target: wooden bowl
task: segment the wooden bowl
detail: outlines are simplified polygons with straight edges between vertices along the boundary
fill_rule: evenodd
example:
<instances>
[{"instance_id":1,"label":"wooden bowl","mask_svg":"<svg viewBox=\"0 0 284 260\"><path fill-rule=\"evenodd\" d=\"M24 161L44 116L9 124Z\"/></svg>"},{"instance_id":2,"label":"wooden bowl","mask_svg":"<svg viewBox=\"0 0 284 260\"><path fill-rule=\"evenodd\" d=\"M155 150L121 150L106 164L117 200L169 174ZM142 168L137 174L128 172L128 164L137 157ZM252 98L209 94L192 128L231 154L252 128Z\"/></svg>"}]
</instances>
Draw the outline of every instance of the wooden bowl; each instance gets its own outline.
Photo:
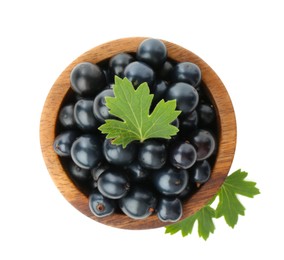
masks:
<instances>
[{"instance_id":1,"label":"wooden bowl","mask_svg":"<svg viewBox=\"0 0 284 260\"><path fill-rule=\"evenodd\" d=\"M40 138L42 153L48 170L55 184L62 194L74 207L87 216L101 223L118 228L131 229L147 229L161 227L169 224L160 221L155 214L143 220L134 220L123 214L114 214L108 217L100 218L93 215L89 209L88 204L88 199L84 194L80 192L70 180L64 170L59 158L53 149L58 112L64 98L70 88L70 82L69 77L71 71L75 65L81 62L87 62L97 63L107 59L121 52L136 52L138 45L146 38L138 37L132 38L124 38L105 43L86 52L73 61L60 75L52 87L48 95L43 108L40 124ZM219 128L219 138L218 151L210 180L203 185L197 191L183 206L183 215L182 219L191 215L207 204L210 199L215 195L225 179L229 171L233 160L236 144L236 123L234 110L228 93L224 85L214 71L200 58L190 51L182 47L167 41L163 41L168 49L168 57L179 62L190 61L196 64L200 67L202 74L202 80L217 111Z\"/></svg>"}]
</instances>

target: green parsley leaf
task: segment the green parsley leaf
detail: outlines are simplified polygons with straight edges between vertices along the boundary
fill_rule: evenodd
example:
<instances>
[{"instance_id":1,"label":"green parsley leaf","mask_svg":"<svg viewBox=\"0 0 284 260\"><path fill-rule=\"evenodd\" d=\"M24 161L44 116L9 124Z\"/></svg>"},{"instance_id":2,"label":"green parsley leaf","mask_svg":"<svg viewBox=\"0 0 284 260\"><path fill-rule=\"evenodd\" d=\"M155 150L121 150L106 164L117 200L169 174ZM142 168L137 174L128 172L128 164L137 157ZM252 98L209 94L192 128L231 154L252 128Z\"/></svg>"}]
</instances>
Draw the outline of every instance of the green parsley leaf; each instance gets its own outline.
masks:
<instances>
[{"instance_id":1,"label":"green parsley leaf","mask_svg":"<svg viewBox=\"0 0 284 260\"><path fill-rule=\"evenodd\" d=\"M103 125L98 128L103 134L107 134L107 139L113 139L113 143L125 147L131 142L135 140L142 142L147 139L152 138L164 138L169 139L178 132L178 128L172 125L171 124L181 112L176 110L176 100L171 100L166 102L162 100L158 103L151 114L149 115L150 108L153 98L153 94L150 94L150 90L147 83L142 83L136 90L127 78L122 79L116 76L115 78L114 93L115 97L106 97L106 105L109 109L110 114L115 116L119 119L107 119Z\"/></svg>"},{"instance_id":2,"label":"green parsley leaf","mask_svg":"<svg viewBox=\"0 0 284 260\"><path fill-rule=\"evenodd\" d=\"M237 194L252 198L256 195L260 193L259 189L256 187L256 183L251 181L244 181L248 174L249 173L240 170L240 169L228 176L218 192L219 200L216 210L216 217L218 218L224 216L226 222L229 226L233 228L237 223L238 219L238 215L244 216L245 212L245 208L238 199Z\"/></svg>"},{"instance_id":3,"label":"green parsley leaf","mask_svg":"<svg viewBox=\"0 0 284 260\"><path fill-rule=\"evenodd\" d=\"M214 233L215 227L213 220L214 217L215 219L215 210L211 207L207 205L193 215L179 222L170 225L166 227L166 229L165 233L175 234L179 231L181 231L183 237L188 235L192 233L193 228L196 221L198 222L198 231L199 237L202 237L205 241L209 237L210 233Z\"/></svg>"},{"instance_id":4,"label":"green parsley leaf","mask_svg":"<svg viewBox=\"0 0 284 260\"><path fill-rule=\"evenodd\" d=\"M245 196L251 198L260 193L259 189L256 186L255 182L245 180L248 174L249 173L239 170L238 170L228 176L218 192L211 200L208 204L191 216L171 225L166 226L166 233L174 234L181 230L182 236L186 236L192 233L193 227L197 219L198 225L198 232L199 236L206 240L212 232L214 234L215 226L213 220L214 218L218 218L224 216L225 221L229 226L233 228L237 223L239 215L245 215L245 209L239 200L238 195ZM211 206L217 197L219 201L215 210Z\"/></svg>"}]
</instances>

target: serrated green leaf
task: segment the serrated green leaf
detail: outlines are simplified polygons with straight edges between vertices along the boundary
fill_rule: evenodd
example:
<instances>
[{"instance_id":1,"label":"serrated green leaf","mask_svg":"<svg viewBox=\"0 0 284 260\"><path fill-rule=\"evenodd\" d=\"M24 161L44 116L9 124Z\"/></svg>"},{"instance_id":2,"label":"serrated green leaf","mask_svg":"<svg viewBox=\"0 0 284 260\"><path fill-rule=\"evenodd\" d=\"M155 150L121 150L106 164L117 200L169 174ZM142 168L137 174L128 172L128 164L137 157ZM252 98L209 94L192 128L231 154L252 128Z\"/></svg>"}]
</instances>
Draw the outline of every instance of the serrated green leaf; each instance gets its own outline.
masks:
<instances>
[{"instance_id":1,"label":"serrated green leaf","mask_svg":"<svg viewBox=\"0 0 284 260\"><path fill-rule=\"evenodd\" d=\"M192 233L193 228L196 221L198 222L198 232L199 236L203 238L205 240L207 240L210 234L210 233L214 233L215 227L213 220L214 217L215 219L215 211L212 207L208 206L206 206L191 216L183 220L165 227L167 228L166 229L165 233L175 234L179 231L181 231L183 237L188 235Z\"/></svg>"},{"instance_id":2,"label":"serrated green leaf","mask_svg":"<svg viewBox=\"0 0 284 260\"><path fill-rule=\"evenodd\" d=\"M238 170L231 174L227 177L224 184L225 184L227 188L229 188L234 191L234 193L245 196L251 198L252 198L256 195L260 194L260 192L258 188L256 186L256 182L248 181L245 180L246 176L247 178L248 173L239 169L240 170Z\"/></svg>"},{"instance_id":3,"label":"serrated green leaf","mask_svg":"<svg viewBox=\"0 0 284 260\"><path fill-rule=\"evenodd\" d=\"M166 226L166 230L165 233L169 233L172 235L180 231L181 231L183 237L188 235L192 233L192 231L194 224L197 219L197 215L195 214L189 217L185 219L173 224Z\"/></svg>"},{"instance_id":4,"label":"serrated green leaf","mask_svg":"<svg viewBox=\"0 0 284 260\"><path fill-rule=\"evenodd\" d=\"M124 147L132 141L137 140L142 142L147 139L152 138L164 138L168 139L175 135L179 131L176 127L170 124L177 118L181 111L176 111L176 100L167 101L161 100L156 106L151 114L149 115L150 108L153 98L153 94L150 94L150 90L147 83L142 83L136 90L127 78L121 79L116 76L115 78L114 93L115 97L106 97L106 105L109 109L110 114L115 116L119 119L108 119L99 129L102 133L107 134L107 138L113 139L113 143Z\"/></svg>"},{"instance_id":5,"label":"serrated green leaf","mask_svg":"<svg viewBox=\"0 0 284 260\"><path fill-rule=\"evenodd\" d=\"M226 222L229 226L233 228L237 223L239 214L240 215L244 216L245 212L245 208L240 201L237 196L238 194L241 195L252 198L256 195L260 193L258 188L256 188L256 183L254 182L244 180L247 176L247 173L240 170L238 170L228 176L218 192L219 200L216 210L216 217L219 218L223 216Z\"/></svg>"},{"instance_id":6,"label":"serrated green leaf","mask_svg":"<svg viewBox=\"0 0 284 260\"><path fill-rule=\"evenodd\" d=\"M256 186L255 182L245 180L248 174L245 171L238 170L228 176L218 192L209 202L207 205L193 215L179 222L166 226L166 233L174 234L181 230L182 235L185 236L192 233L193 228L196 221L198 222L198 235L206 241L210 234L214 232L215 228L213 218L219 218L223 216L227 224L233 228L236 224L238 220L238 215L245 215L245 208L240 201L237 195L245 196L251 198L260 193L259 189ZM219 201L216 210L210 206L214 202L217 197Z\"/></svg>"},{"instance_id":7,"label":"serrated green leaf","mask_svg":"<svg viewBox=\"0 0 284 260\"><path fill-rule=\"evenodd\" d=\"M223 216L224 216L226 223L233 228L236 224L238 220L238 215L244 215L245 209L238 199L235 193L233 192L225 186L223 185L220 190L219 193L219 202L216 209L216 217L219 218Z\"/></svg>"},{"instance_id":8,"label":"serrated green leaf","mask_svg":"<svg viewBox=\"0 0 284 260\"><path fill-rule=\"evenodd\" d=\"M214 234L215 226L213 220L214 217L215 219L215 210L209 206L205 206L207 207L203 207L201 210L197 212L198 216L198 232L199 236L203 238L205 241L209 237L210 233Z\"/></svg>"}]
</instances>

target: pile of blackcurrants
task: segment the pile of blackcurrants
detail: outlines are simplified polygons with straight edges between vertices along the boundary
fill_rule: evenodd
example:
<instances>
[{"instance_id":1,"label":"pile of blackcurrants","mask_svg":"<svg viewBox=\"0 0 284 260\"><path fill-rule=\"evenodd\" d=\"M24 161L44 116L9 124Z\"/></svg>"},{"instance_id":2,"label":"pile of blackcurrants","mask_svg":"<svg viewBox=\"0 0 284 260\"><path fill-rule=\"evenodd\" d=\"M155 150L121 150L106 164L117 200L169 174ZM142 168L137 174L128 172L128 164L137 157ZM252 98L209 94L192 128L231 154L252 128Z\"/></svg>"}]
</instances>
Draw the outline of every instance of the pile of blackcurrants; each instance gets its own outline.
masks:
<instances>
[{"instance_id":1,"label":"pile of blackcurrants","mask_svg":"<svg viewBox=\"0 0 284 260\"><path fill-rule=\"evenodd\" d=\"M134 219L143 219L155 213L162 222L177 222L182 216L182 204L204 183L208 181L215 161L218 141L218 128L216 112L203 84L200 69L197 65L191 62L177 62L168 58L166 45L161 41L156 39L146 39L139 44L135 53L120 53L108 59L97 64L86 62L79 63L73 69L70 75L70 89L63 101L59 112L56 130L56 138L53 146L55 151L59 156L66 173L73 182L89 199L89 208L96 217L103 217L115 213L124 214ZM153 107L162 99L167 100L175 99L177 103L177 110L183 111L172 124L179 128L178 134L170 139L148 139L143 142L133 141L124 148L120 145L113 144L111 139L107 139L98 129L106 120L113 117L106 106L105 97L114 96L113 87L115 75L128 78L135 88L144 82L148 83L151 92L154 96L153 101Z\"/></svg>"}]
</instances>

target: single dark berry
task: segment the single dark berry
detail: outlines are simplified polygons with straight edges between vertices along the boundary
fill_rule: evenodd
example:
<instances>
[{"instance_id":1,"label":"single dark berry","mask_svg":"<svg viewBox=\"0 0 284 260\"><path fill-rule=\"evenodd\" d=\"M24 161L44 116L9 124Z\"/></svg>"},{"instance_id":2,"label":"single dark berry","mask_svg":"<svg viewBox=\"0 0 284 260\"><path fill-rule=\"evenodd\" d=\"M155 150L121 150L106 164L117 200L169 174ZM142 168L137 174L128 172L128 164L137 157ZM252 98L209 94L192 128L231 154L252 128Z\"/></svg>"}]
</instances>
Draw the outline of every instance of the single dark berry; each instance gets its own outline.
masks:
<instances>
[{"instance_id":1,"label":"single dark berry","mask_svg":"<svg viewBox=\"0 0 284 260\"><path fill-rule=\"evenodd\" d=\"M61 108L59 113L58 118L62 126L67 129L71 129L76 128L76 123L74 117L74 105L72 104L68 104L70 105L66 105Z\"/></svg>"},{"instance_id":2,"label":"single dark berry","mask_svg":"<svg viewBox=\"0 0 284 260\"><path fill-rule=\"evenodd\" d=\"M71 152L71 148L73 143L76 139L78 136L78 132L76 131L71 130L67 130L56 136L56 137L53 144L54 151L60 156L70 156Z\"/></svg>"},{"instance_id":3,"label":"single dark berry","mask_svg":"<svg viewBox=\"0 0 284 260\"><path fill-rule=\"evenodd\" d=\"M134 61L134 57L131 55L127 53L119 53L111 58L109 62L109 67L110 71L113 76L113 78L115 74L121 78L124 78L124 70L126 66L130 63Z\"/></svg>"},{"instance_id":4,"label":"single dark berry","mask_svg":"<svg viewBox=\"0 0 284 260\"><path fill-rule=\"evenodd\" d=\"M197 154L197 161L199 161L207 159L211 156L217 147L216 141L212 134L209 131L201 129L197 129L199 130L196 130L192 136L191 135L190 142L192 143L196 150Z\"/></svg>"},{"instance_id":5,"label":"single dark berry","mask_svg":"<svg viewBox=\"0 0 284 260\"><path fill-rule=\"evenodd\" d=\"M172 73L172 81L175 82L184 82L189 84L193 86L194 87L198 86L201 81L201 71L199 67L195 64L191 62L183 62L179 63L173 68Z\"/></svg>"},{"instance_id":6,"label":"single dark berry","mask_svg":"<svg viewBox=\"0 0 284 260\"><path fill-rule=\"evenodd\" d=\"M162 67L167 58L167 49L164 43L160 40L150 38L152 39L146 39L143 41L141 43L138 47L136 55L137 59L146 63L152 67L156 69Z\"/></svg>"},{"instance_id":7,"label":"single dark berry","mask_svg":"<svg viewBox=\"0 0 284 260\"><path fill-rule=\"evenodd\" d=\"M74 118L77 125L80 130L87 132L94 131L96 130L98 126L98 122L93 113L93 100L92 100L80 99L82 100L77 101L74 108Z\"/></svg>"},{"instance_id":8,"label":"single dark berry","mask_svg":"<svg viewBox=\"0 0 284 260\"><path fill-rule=\"evenodd\" d=\"M193 145L192 145L188 142L176 142L172 145L171 146L169 156L170 163L175 167L179 169L179 168L184 169L188 169L193 166L196 161L197 155L196 151Z\"/></svg>"},{"instance_id":9,"label":"single dark berry","mask_svg":"<svg viewBox=\"0 0 284 260\"><path fill-rule=\"evenodd\" d=\"M129 192L126 196L119 200L119 204L121 209L125 214L131 218L136 219L144 219L153 214L155 211L157 200L153 192L146 187L138 185L135 185Z\"/></svg>"},{"instance_id":10,"label":"single dark berry","mask_svg":"<svg viewBox=\"0 0 284 260\"><path fill-rule=\"evenodd\" d=\"M87 135L81 135L72 145L71 152L71 156L74 162L80 167L86 169L91 169L97 166L103 157L101 143L98 137L95 135L85 134Z\"/></svg>"},{"instance_id":11,"label":"single dark berry","mask_svg":"<svg viewBox=\"0 0 284 260\"><path fill-rule=\"evenodd\" d=\"M112 144L112 140L110 139L105 139L104 143L103 144L103 153L105 158L110 164L120 166L124 166L128 165L133 162L137 155L137 146L135 142L130 143L124 148L120 145Z\"/></svg>"},{"instance_id":12,"label":"single dark berry","mask_svg":"<svg viewBox=\"0 0 284 260\"><path fill-rule=\"evenodd\" d=\"M115 118L109 113L109 109L106 105L106 101L105 98L108 97L114 97L114 94L113 89L106 89L102 91L95 97L93 104L93 114L97 120L101 122L102 123L104 123L106 119Z\"/></svg>"},{"instance_id":13,"label":"single dark berry","mask_svg":"<svg viewBox=\"0 0 284 260\"><path fill-rule=\"evenodd\" d=\"M157 207L157 214L159 219L164 222L177 222L181 217L183 212L182 208L182 204L179 198L172 198L164 197L160 199L159 200Z\"/></svg>"},{"instance_id":14,"label":"single dark berry","mask_svg":"<svg viewBox=\"0 0 284 260\"><path fill-rule=\"evenodd\" d=\"M177 110L181 110L183 114L184 113L189 113L193 111L196 107L198 105L199 97L197 90L192 86L186 83L180 82L179 83L175 83L170 86L166 94L166 100L176 100L177 108Z\"/></svg>"},{"instance_id":15,"label":"single dark berry","mask_svg":"<svg viewBox=\"0 0 284 260\"><path fill-rule=\"evenodd\" d=\"M125 172L122 171L117 169L111 168L106 170L99 176L97 184L98 184L98 189L102 195L108 198L113 199L117 199L121 198L126 195L130 187L129 179L128 178Z\"/></svg>"},{"instance_id":16,"label":"single dark berry","mask_svg":"<svg viewBox=\"0 0 284 260\"><path fill-rule=\"evenodd\" d=\"M126 66L126 67L124 71L125 78L126 76L130 82L131 81L134 87L136 88L141 84L145 82L147 82L148 86L150 87L152 86L154 82L155 76L154 72L151 67L150 67L146 64L142 62L136 61L135 61Z\"/></svg>"},{"instance_id":17,"label":"single dark berry","mask_svg":"<svg viewBox=\"0 0 284 260\"><path fill-rule=\"evenodd\" d=\"M83 62L76 65L71 72L70 76L71 86L73 90L77 93L82 96L89 97L93 97L100 91L105 87L106 82L105 77L102 71L98 65L90 63L91 62Z\"/></svg>"},{"instance_id":18,"label":"single dark berry","mask_svg":"<svg viewBox=\"0 0 284 260\"><path fill-rule=\"evenodd\" d=\"M141 166L146 168L149 169L160 169L166 162L167 157L167 153L165 144L154 139L149 139L145 141L144 141L141 146L138 153L138 159Z\"/></svg>"},{"instance_id":19,"label":"single dark berry","mask_svg":"<svg viewBox=\"0 0 284 260\"><path fill-rule=\"evenodd\" d=\"M211 167L208 161L207 160L203 160L203 161L198 162L190 169L189 174L191 180L197 183L201 183L200 184L204 183L208 181L211 175Z\"/></svg>"},{"instance_id":20,"label":"single dark berry","mask_svg":"<svg viewBox=\"0 0 284 260\"><path fill-rule=\"evenodd\" d=\"M182 169L178 169L172 166L167 166L155 171L152 176L152 178L153 184L157 191L158 191L162 194L171 196L180 194L186 187L188 183L188 173L186 170Z\"/></svg>"},{"instance_id":21,"label":"single dark berry","mask_svg":"<svg viewBox=\"0 0 284 260\"><path fill-rule=\"evenodd\" d=\"M114 200L109 199L105 197L96 189L89 195L89 207L91 211L95 216L99 217L103 217L108 216L114 213L116 206L116 204Z\"/></svg>"}]
</instances>

